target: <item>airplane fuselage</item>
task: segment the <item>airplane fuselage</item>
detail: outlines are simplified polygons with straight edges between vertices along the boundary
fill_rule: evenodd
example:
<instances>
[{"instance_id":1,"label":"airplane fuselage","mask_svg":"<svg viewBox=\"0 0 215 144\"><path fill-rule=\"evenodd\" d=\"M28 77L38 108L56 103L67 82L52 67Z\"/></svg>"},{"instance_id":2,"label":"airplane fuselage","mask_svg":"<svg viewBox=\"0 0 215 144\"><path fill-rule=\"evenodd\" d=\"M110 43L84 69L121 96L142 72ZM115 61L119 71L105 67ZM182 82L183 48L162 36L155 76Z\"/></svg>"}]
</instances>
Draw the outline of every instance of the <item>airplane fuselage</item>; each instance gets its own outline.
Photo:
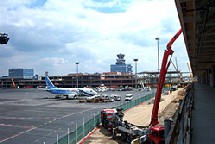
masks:
<instances>
[{"instance_id":1,"label":"airplane fuselage","mask_svg":"<svg viewBox=\"0 0 215 144\"><path fill-rule=\"evenodd\" d=\"M57 88L51 81L48 77L45 77L45 83L46 81L47 90L45 91L51 92L49 93L54 94L58 96L56 97L65 96L68 98L77 98L77 96L92 96L98 93L96 92L91 88Z\"/></svg>"},{"instance_id":2,"label":"airplane fuselage","mask_svg":"<svg viewBox=\"0 0 215 144\"><path fill-rule=\"evenodd\" d=\"M89 88L51 88L46 90L52 94L60 95L75 94L80 96L89 95L93 95L97 94L93 89Z\"/></svg>"},{"instance_id":3,"label":"airplane fuselage","mask_svg":"<svg viewBox=\"0 0 215 144\"><path fill-rule=\"evenodd\" d=\"M59 95L64 94L77 93L77 89L65 88L51 88L46 90L52 94L56 94Z\"/></svg>"}]
</instances>

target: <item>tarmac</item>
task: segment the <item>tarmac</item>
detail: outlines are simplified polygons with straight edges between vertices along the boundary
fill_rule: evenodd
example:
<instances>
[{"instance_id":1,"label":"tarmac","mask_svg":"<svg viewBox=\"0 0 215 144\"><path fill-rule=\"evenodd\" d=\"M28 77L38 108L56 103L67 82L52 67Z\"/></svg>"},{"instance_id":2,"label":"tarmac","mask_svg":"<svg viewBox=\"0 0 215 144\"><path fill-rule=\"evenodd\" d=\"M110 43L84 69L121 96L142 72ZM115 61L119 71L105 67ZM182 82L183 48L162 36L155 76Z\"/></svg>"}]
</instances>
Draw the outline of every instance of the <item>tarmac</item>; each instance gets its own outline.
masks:
<instances>
[{"instance_id":1,"label":"tarmac","mask_svg":"<svg viewBox=\"0 0 215 144\"><path fill-rule=\"evenodd\" d=\"M68 132L75 130L77 124L78 127L83 124L83 122L93 118L96 115L100 113L101 109L106 108L111 108L125 102L123 98L127 92L106 92L110 94L114 93L122 95L122 101L109 102L105 103L81 103L77 100L69 100L61 99L63 100L53 99L54 96L43 90L33 89L0 89L0 143L3 144L54 144L58 141L56 140L66 136ZM144 96L150 93L135 91L131 91L133 94L135 99Z\"/></svg>"},{"instance_id":2,"label":"tarmac","mask_svg":"<svg viewBox=\"0 0 215 144\"><path fill-rule=\"evenodd\" d=\"M58 134L59 138L66 135L69 127L70 131L75 129L76 124L81 125L83 117L87 120L90 117L89 112L91 114L100 112L100 109L107 107L112 107L118 103L93 104L89 103L78 103L77 101L69 100L57 100L52 98L53 96L46 92L41 90L31 89L0 89L0 144L36 144L47 143L49 144L56 143ZM210 87L207 85L199 83L194 83L194 110L192 111L191 128L192 129L191 136L191 144L214 144L215 142L214 132L215 128L215 88Z\"/></svg>"},{"instance_id":3,"label":"tarmac","mask_svg":"<svg viewBox=\"0 0 215 144\"><path fill-rule=\"evenodd\" d=\"M215 142L215 138L214 134L215 128L215 88L210 87L207 85L199 83L195 83L194 86L194 110L192 111L191 126L192 130L191 135L191 144L214 144Z\"/></svg>"},{"instance_id":4,"label":"tarmac","mask_svg":"<svg viewBox=\"0 0 215 144\"><path fill-rule=\"evenodd\" d=\"M57 139L57 134L59 139L67 134L68 128L72 131L75 127L77 123L79 125L83 122L79 120L88 115L89 117L89 112L93 114L96 110L96 108L90 105L86 105L80 104L76 102L67 100L58 100L51 98L51 95L44 91L40 91L33 89L2 89L0 93L0 143L5 144L36 144L47 143L49 144L56 143ZM85 119L87 120L87 116Z\"/></svg>"}]
</instances>

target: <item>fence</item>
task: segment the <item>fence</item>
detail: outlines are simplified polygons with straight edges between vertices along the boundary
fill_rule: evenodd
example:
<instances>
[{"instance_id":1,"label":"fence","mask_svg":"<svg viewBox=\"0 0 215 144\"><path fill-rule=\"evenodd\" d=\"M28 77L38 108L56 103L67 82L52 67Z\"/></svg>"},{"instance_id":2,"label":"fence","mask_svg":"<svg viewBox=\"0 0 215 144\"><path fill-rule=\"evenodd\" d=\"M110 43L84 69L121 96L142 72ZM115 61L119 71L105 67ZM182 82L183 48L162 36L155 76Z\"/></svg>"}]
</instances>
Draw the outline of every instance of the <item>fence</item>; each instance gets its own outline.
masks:
<instances>
[{"instance_id":1,"label":"fence","mask_svg":"<svg viewBox=\"0 0 215 144\"><path fill-rule=\"evenodd\" d=\"M58 135L57 138L57 144L75 144L77 143L90 133L95 128L101 124L101 114L97 114L99 115L94 115L93 118L85 122L83 118L83 125L79 127L78 128L76 123L76 130L71 132L70 132L68 128L68 133L65 137L58 139ZM149 100L154 97L154 93L152 94L150 94L135 100L130 101L122 104L116 107L117 108L123 108L123 110L127 110L128 109L138 105L141 103L146 101Z\"/></svg>"},{"instance_id":2,"label":"fence","mask_svg":"<svg viewBox=\"0 0 215 144\"><path fill-rule=\"evenodd\" d=\"M185 95L184 100L179 103L179 108L176 116L173 122L172 121L172 126L168 135L166 139L165 140L165 144L175 144L173 143L182 144L190 144L190 135L191 119L193 104L193 85L190 85L187 90L187 92Z\"/></svg>"}]
</instances>

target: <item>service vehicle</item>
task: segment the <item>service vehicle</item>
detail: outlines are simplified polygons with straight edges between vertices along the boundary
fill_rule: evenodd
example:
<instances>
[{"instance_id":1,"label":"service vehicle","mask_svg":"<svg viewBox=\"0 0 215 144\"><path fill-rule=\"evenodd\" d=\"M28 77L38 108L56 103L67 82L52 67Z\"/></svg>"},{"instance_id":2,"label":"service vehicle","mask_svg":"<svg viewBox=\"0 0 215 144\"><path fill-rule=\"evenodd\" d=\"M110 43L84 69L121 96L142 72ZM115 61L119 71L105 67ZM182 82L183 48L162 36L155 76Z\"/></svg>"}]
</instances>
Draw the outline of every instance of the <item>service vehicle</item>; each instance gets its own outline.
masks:
<instances>
[{"instance_id":1,"label":"service vehicle","mask_svg":"<svg viewBox=\"0 0 215 144\"><path fill-rule=\"evenodd\" d=\"M114 100L117 101L121 101L121 96L119 95L113 95Z\"/></svg>"},{"instance_id":2,"label":"service vehicle","mask_svg":"<svg viewBox=\"0 0 215 144\"><path fill-rule=\"evenodd\" d=\"M125 101L129 101L133 100L133 94L126 94L125 99Z\"/></svg>"},{"instance_id":3,"label":"service vehicle","mask_svg":"<svg viewBox=\"0 0 215 144\"><path fill-rule=\"evenodd\" d=\"M87 96L84 98L88 101L91 101L95 99L96 97L96 95L92 95L90 96L91 95Z\"/></svg>"}]
</instances>

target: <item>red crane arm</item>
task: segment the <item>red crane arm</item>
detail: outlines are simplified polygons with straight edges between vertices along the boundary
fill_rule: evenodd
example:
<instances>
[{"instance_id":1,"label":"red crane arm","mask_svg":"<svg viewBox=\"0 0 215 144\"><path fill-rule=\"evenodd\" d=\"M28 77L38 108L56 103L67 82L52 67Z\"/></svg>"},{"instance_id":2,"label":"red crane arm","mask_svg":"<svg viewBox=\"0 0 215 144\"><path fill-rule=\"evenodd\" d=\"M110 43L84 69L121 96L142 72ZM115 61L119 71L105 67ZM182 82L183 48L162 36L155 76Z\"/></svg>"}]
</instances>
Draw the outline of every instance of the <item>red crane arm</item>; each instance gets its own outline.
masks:
<instances>
[{"instance_id":1,"label":"red crane arm","mask_svg":"<svg viewBox=\"0 0 215 144\"><path fill-rule=\"evenodd\" d=\"M168 67L169 67L171 62L169 60L168 64L167 61L170 55L172 55L174 51L171 50L171 47L172 45L182 32L182 30L181 28L169 42L166 47L168 48L165 50L162 62L159 78L158 83L158 85L155 97L152 113L151 121L151 125L154 126L158 124L159 124L158 119L159 101L160 103L162 89L164 85L166 73L167 73Z\"/></svg>"}]
</instances>

